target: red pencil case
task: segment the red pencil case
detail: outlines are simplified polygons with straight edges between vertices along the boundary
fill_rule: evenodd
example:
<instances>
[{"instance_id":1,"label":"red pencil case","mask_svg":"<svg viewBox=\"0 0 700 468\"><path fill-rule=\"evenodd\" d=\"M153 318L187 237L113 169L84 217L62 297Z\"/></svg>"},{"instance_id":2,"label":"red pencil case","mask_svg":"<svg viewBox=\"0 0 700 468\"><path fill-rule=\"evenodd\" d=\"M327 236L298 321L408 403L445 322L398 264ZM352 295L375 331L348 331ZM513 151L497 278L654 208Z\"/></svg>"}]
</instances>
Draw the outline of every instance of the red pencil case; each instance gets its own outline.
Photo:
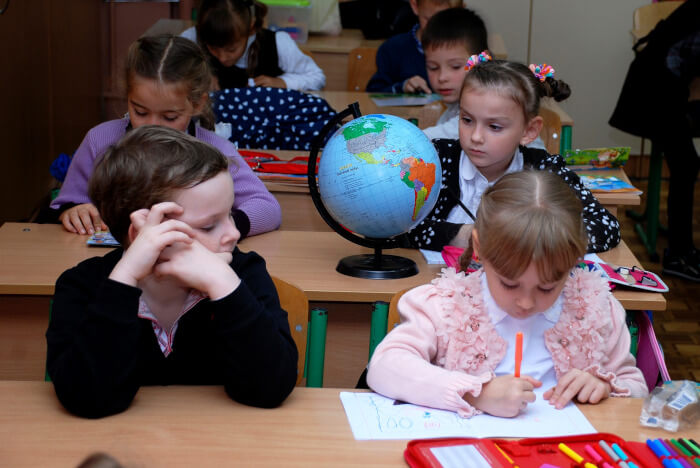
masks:
<instances>
[{"instance_id":1,"label":"red pencil case","mask_svg":"<svg viewBox=\"0 0 700 468\"><path fill-rule=\"evenodd\" d=\"M255 172L301 175L307 174L308 168L308 157L304 156L298 156L288 160L283 160L273 154L269 153L247 150L239 150L239 152L246 162Z\"/></svg>"},{"instance_id":2,"label":"red pencil case","mask_svg":"<svg viewBox=\"0 0 700 468\"><path fill-rule=\"evenodd\" d=\"M450 454L443 451L444 448L457 447L469 449L462 455L470 457L471 462L466 461L446 466L488 466L500 468L511 468L515 466L522 468L540 468L543 464L563 468L583 467L585 462L593 463L597 466L602 466L602 462L598 464L585 450L586 445L593 446L604 440L610 447L614 443L618 445L635 465L641 468L663 468L662 464L645 443L625 440L616 435L608 433L595 433L572 436L538 438L508 439L451 438L411 440L404 452L404 457L409 466L416 468L441 468L445 466L439 461ZM558 443L562 443L584 458L581 463L577 463L558 448ZM458 458L459 453L455 451L451 455ZM607 462L612 466L617 467L615 463ZM499 448L506 454L500 453ZM480 456L483 461L478 460Z\"/></svg>"}]
</instances>

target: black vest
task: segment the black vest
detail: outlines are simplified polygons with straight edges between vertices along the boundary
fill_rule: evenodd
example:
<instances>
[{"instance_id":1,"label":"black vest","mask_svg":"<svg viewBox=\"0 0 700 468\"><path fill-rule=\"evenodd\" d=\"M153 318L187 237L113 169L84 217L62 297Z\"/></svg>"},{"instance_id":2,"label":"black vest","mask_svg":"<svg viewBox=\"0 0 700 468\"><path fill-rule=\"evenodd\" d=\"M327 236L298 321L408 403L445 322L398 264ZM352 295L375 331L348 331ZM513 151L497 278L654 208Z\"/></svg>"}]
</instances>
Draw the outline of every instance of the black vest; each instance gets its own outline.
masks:
<instances>
[{"instance_id":1,"label":"black vest","mask_svg":"<svg viewBox=\"0 0 700 468\"><path fill-rule=\"evenodd\" d=\"M280 76L283 72L278 63L278 54L275 37L275 32L266 29L262 29L257 32L255 42L259 43L258 63L256 67L250 75L246 69L235 66L224 67L215 57L211 56L211 63L214 74L218 79L220 89L231 88L239 88L248 86L248 78L253 78L262 75L274 77Z\"/></svg>"}]
</instances>

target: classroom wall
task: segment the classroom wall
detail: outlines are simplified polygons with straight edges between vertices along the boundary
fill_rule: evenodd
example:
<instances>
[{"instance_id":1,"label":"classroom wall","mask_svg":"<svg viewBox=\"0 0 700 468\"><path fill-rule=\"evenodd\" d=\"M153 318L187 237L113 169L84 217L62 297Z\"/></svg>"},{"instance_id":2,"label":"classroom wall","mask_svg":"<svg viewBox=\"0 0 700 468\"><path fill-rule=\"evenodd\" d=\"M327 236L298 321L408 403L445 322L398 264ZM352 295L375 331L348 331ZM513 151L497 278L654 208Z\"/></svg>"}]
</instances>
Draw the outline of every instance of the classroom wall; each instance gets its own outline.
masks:
<instances>
[{"instance_id":1,"label":"classroom wall","mask_svg":"<svg viewBox=\"0 0 700 468\"><path fill-rule=\"evenodd\" d=\"M573 147L616 146L632 146L632 154L639 154L641 139L612 128L607 122L615 106L629 65L633 58L631 29L633 10L651 2L647 0L617 0L612 2L604 0L532 0L528 2L521 0L469 0L467 4L483 17L490 31L501 34L507 47L509 59L529 63L548 63L556 69L557 77L566 80L572 88L572 96L560 105L574 120Z\"/></svg>"}]
</instances>

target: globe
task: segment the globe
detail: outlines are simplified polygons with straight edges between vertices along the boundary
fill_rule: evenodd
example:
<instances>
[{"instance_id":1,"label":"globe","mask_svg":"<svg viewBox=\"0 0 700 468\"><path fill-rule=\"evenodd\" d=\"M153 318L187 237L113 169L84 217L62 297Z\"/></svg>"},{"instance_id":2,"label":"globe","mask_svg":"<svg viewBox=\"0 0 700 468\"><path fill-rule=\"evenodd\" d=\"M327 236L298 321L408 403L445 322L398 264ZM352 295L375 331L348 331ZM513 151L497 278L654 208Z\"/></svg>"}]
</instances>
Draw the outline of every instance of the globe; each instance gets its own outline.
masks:
<instances>
[{"instance_id":1,"label":"globe","mask_svg":"<svg viewBox=\"0 0 700 468\"><path fill-rule=\"evenodd\" d=\"M341 126L327 141L318 162L317 182L318 191L313 190L313 178L309 178L312 196L317 207L328 224L340 234L356 243L375 248L374 258L354 259L354 265L339 265L338 271L355 276L381 278L408 276L408 270L401 273L381 273L403 267L391 265L392 261L400 258L413 264L410 275L417 273L414 261L394 256L385 256L375 250L394 246L391 239L414 228L432 209L437 201L441 180L440 160L432 143L418 127L406 120L392 115L374 114L357 117ZM316 163L316 154L312 151L309 172ZM359 265L358 261L365 263L366 269Z\"/></svg>"}]
</instances>

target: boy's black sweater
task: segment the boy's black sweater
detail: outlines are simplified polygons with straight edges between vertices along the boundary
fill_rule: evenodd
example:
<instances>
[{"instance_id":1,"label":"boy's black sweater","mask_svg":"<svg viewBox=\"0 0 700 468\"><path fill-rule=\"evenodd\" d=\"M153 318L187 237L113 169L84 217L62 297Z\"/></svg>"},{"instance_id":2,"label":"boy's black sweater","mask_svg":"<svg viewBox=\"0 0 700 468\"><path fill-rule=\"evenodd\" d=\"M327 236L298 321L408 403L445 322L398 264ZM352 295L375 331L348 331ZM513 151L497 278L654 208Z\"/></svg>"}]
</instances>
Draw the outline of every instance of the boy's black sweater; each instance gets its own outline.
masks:
<instances>
[{"instance_id":1,"label":"boy's black sweater","mask_svg":"<svg viewBox=\"0 0 700 468\"><path fill-rule=\"evenodd\" d=\"M158 345L151 321L137 317L138 306L141 290L109 279L108 275L124 253L120 248L102 257L91 258L64 272L57 281L50 324L47 333L47 369L60 402L71 412L83 417L96 418L121 412L127 409L141 385L197 384L222 385L233 400L249 405L263 407L276 407L291 393L296 381L298 353L290 332L286 312L281 308L274 284L266 270L264 260L254 252L242 253L236 247L231 265L243 282L228 296L215 301L204 298L180 318L171 353L166 357Z\"/></svg>"}]
</instances>

